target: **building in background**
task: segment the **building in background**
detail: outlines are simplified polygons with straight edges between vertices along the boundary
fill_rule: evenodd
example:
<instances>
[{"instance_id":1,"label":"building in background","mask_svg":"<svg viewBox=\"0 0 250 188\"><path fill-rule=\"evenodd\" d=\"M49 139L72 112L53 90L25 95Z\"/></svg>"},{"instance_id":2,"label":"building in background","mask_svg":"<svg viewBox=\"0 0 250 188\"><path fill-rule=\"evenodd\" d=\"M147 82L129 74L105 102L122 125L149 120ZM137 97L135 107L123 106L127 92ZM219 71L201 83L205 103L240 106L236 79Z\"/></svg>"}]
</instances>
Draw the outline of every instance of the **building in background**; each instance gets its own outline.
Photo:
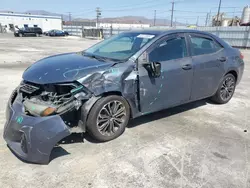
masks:
<instances>
[{"instance_id":1,"label":"building in background","mask_svg":"<svg viewBox=\"0 0 250 188\"><path fill-rule=\"evenodd\" d=\"M119 28L149 28L150 26L150 24L137 24L121 23L99 23L99 27L102 28L108 28L112 26L114 29Z\"/></svg>"},{"instance_id":2,"label":"building in background","mask_svg":"<svg viewBox=\"0 0 250 188\"><path fill-rule=\"evenodd\" d=\"M56 16L36 15L26 14L7 12L9 13L6 13L0 12L0 25L5 28L7 32L13 32L16 25L17 26L20 28L27 27L40 27L43 31L47 31L52 29L56 29L61 30L62 28L62 19L60 16Z\"/></svg>"},{"instance_id":3,"label":"building in background","mask_svg":"<svg viewBox=\"0 0 250 188\"><path fill-rule=\"evenodd\" d=\"M245 6L247 7L244 7L242 14L241 21L241 25L244 26L250 26L250 6Z\"/></svg>"}]
</instances>

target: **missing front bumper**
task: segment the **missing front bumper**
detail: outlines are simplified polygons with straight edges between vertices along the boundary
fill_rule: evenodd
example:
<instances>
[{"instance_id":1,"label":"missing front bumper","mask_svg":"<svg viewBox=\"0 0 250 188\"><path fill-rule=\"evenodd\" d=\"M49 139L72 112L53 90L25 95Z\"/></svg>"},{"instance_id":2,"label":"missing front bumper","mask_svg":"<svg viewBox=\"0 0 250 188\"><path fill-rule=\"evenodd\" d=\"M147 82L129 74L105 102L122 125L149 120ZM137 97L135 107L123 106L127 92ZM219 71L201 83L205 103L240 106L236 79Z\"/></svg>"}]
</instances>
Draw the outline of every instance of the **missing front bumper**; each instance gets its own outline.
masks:
<instances>
[{"instance_id":1,"label":"missing front bumper","mask_svg":"<svg viewBox=\"0 0 250 188\"><path fill-rule=\"evenodd\" d=\"M9 147L17 156L26 161L31 162L44 164L49 163L50 159L50 154L54 146L61 140L65 137L70 135L70 131L68 126L64 122L59 115L44 117L36 117L28 116L23 113L23 104L17 100L12 104L13 105L8 104L6 111L6 115L7 119L4 129L4 138L7 143Z\"/></svg>"}]
</instances>

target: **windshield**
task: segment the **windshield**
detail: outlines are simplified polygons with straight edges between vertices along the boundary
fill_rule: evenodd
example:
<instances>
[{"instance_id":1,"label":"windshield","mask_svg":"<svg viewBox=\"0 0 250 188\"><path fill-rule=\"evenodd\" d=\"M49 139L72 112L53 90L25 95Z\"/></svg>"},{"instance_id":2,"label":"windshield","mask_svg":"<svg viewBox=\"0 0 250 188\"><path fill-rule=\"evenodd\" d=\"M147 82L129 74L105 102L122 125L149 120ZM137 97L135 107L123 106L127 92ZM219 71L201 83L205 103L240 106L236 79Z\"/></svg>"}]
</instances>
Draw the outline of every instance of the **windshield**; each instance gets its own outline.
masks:
<instances>
[{"instance_id":1,"label":"windshield","mask_svg":"<svg viewBox=\"0 0 250 188\"><path fill-rule=\"evenodd\" d=\"M125 60L129 58L135 54L138 51L146 44L156 36L151 34L130 33L123 33L118 35L117 35L103 41L91 47L85 51L86 54L96 56L108 58L116 60Z\"/></svg>"}]
</instances>

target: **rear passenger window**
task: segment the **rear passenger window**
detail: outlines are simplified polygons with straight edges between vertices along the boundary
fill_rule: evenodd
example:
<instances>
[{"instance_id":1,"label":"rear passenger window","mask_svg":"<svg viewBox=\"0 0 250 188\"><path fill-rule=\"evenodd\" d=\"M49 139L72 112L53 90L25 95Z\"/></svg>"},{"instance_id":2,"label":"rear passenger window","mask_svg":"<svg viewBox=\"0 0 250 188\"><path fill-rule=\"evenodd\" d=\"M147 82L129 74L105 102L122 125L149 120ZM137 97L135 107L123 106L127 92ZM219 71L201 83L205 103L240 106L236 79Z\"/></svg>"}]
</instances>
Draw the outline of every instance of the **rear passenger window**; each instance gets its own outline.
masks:
<instances>
[{"instance_id":1,"label":"rear passenger window","mask_svg":"<svg viewBox=\"0 0 250 188\"><path fill-rule=\"evenodd\" d=\"M211 39L208 38L198 37L191 36L191 47L192 53L194 56L199 55L214 53L222 49L221 45Z\"/></svg>"},{"instance_id":2,"label":"rear passenger window","mask_svg":"<svg viewBox=\"0 0 250 188\"><path fill-rule=\"evenodd\" d=\"M185 38L183 37L176 37L178 38L174 38L162 41L149 55L149 61L152 62L158 62L171 60L183 58L187 56L187 52Z\"/></svg>"}]
</instances>

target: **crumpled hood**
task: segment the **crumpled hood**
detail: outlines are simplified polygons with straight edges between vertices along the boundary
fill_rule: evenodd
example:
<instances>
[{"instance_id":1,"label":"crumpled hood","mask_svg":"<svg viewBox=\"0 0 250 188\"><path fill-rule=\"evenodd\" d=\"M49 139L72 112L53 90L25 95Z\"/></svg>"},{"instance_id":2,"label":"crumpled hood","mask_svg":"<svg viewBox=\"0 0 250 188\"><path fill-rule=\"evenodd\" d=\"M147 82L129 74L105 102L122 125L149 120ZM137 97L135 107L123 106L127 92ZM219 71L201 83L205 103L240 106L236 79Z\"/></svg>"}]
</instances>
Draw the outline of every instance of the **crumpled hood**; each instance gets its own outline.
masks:
<instances>
[{"instance_id":1,"label":"crumpled hood","mask_svg":"<svg viewBox=\"0 0 250 188\"><path fill-rule=\"evenodd\" d=\"M80 53L69 53L65 54L62 54L49 57L43 59L38 61L29 67L23 74L23 79L30 82L40 84L60 83L67 82L71 82L79 79L89 74L98 70L104 70L107 68L112 66L115 62L104 62L100 61L84 56Z\"/></svg>"}]
</instances>

